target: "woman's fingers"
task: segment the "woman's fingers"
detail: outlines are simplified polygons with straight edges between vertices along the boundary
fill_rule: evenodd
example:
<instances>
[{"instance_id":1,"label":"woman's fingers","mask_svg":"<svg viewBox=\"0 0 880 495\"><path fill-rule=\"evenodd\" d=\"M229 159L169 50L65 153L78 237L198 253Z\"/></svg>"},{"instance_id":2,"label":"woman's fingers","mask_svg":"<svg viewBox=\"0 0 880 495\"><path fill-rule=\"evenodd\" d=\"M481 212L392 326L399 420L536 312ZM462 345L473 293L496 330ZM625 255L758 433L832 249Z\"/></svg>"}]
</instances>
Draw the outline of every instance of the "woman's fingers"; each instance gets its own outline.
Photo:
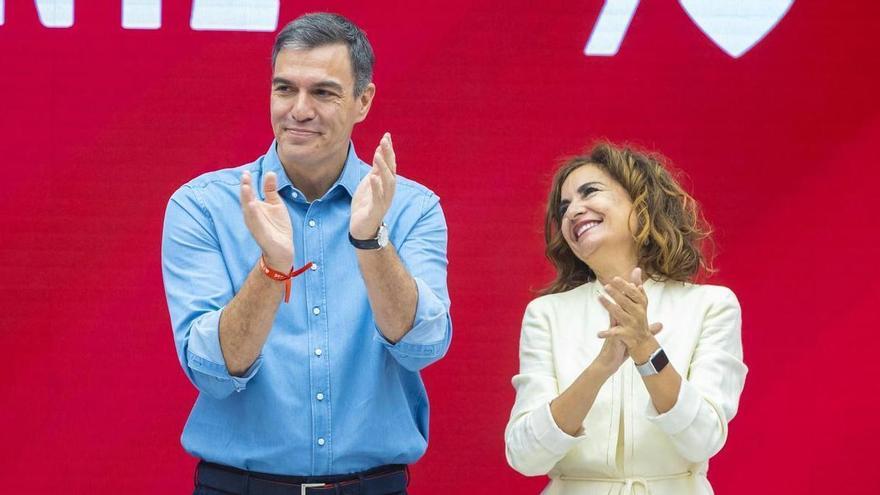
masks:
<instances>
[{"instance_id":1,"label":"woman's fingers","mask_svg":"<svg viewBox=\"0 0 880 495\"><path fill-rule=\"evenodd\" d=\"M605 308L609 313L614 320L618 322L623 321L629 321L629 315L617 304L612 300L609 299L609 297L603 294L598 297L600 302Z\"/></svg>"},{"instance_id":2,"label":"woman's fingers","mask_svg":"<svg viewBox=\"0 0 880 495\"><path fill-rule=\"evenodd\" d=\"M616 289L636 304L646 306L647 304L647 299L645 293L639 286L626 281L619 277L615 277L609 285Z\"/></svg>"},{"instance_id":3,"label":"woman's fingers","mask_svg":"<svg viewBox=\"0 0 880 495\"><path fill-rule=\"evenodd\" d=\"M606 292L616 304L619 307L628 315L631 317L635 317L644 312L639 304L633 301L619 290L616 286L610 284L604 287Z\"/></svg>"},{"instance_id":4,"label":"woman's fingers","mask_svg":"<svg viewBox=\"0 0 880 495\"><path fill-rule=\"evenodd\" d=\"M630 282L639 287L643 285L642 276L642 272L641 268L637 267L630 273Z\"/></svg>"}]
</instances>

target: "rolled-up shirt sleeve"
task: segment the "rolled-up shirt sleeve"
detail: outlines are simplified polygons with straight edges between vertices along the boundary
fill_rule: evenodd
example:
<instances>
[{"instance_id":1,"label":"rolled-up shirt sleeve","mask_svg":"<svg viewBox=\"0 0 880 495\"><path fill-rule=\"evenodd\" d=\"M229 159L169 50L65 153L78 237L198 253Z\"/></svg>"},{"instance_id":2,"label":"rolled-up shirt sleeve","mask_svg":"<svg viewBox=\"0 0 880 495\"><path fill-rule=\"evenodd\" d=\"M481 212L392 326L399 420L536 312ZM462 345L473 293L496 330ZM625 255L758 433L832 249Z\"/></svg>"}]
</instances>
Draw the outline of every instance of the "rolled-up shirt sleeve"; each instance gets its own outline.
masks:
<instances>
[{"instance_id":1,"label":"rolled-up shirt sleeve","mask_svg":"<svg viewBox=\"0 0 880 495\"><path fill-rule=\"evenodd\" d=\"M246 388L248 382L258 371L262 363L262 355L255 361L242 377L232 376L227 369L220 345L219 334L219 322L224 307L234 296L234 290L217 241L210 216L199 200L197 191L185 185L173 195L166 208L162 242L162 266L163 278L178 358L186 375L199 391L217 399L221 399Z\"/></svg>"},{"instance_id":2,"label":"rolled-up shirt sleeve","mask_svg":"<svg viewBox=\"0 0 880 495\"><path fill-rule=\"evenodd\" d=\"M506 458L511 467L525 476L545 475L576 445L583 440L583 436L571 436L560 429L553 418L550 409L550 402L559 395L558 385L553 367L553 359L549 323L545 313L539 309L536 299L527 307L523 321L520 342L520 372L511 380L516 391L516 399L505 432Z\"/></svg>"},{"instance_id":3,"label":"rolled-up shirt sleeve","mask_svg":"<svg viewBox=\"0 0 880 495\"><path fill-rule=\"evenodd\" d=\"M398 248L400 258L415 281L418 297L413 326L398 343L390 343L377 330L376 339L382 343L399 363L408 370L417 371L422 369L443 357L449 348L452 332L450 313L450 302L447 286L447 229L445 219L437 196L432 193L424 197L420 217Z\"/></svg>"},{"instance_id":4,"label":"rolled-up shirt sleeve","mask_svg":"<svg viewBox=\"0 0 880 495\"><path fill-rule=\"evenodd\" d=\"M723 447L728 434L728 424L736 414L747 371L743 358L741 335L741 310L735 295L730 290L719 288L718 300L711 304L703 321L703 328L689 368L683 378L676 403L670 410L660 415L649 400L646 413L648 419L668 434L675 448L685 459L697 463L706 461Z\"/></svg>"}]
</instances>

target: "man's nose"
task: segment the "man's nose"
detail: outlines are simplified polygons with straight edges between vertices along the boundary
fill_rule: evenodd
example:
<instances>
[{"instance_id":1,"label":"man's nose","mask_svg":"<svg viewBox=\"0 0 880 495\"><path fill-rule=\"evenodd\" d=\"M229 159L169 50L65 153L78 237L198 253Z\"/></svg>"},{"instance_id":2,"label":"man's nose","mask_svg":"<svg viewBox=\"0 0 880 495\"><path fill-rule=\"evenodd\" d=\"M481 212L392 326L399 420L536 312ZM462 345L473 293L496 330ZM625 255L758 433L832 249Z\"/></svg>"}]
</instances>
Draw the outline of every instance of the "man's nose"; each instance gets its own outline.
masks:
<instances>
[{"instance_id":1,"label":"man's nose","mask_svg":"<svg viewBox=\"0 0 880 495\"><path fill-rule=\"evenodd\" d=\"M296 121L301 122L307 121L312 119L315 117L313 103L309 95L304 90L297 95L295 100L291 109L291 115Z\"/></svg>"}]
</instances>

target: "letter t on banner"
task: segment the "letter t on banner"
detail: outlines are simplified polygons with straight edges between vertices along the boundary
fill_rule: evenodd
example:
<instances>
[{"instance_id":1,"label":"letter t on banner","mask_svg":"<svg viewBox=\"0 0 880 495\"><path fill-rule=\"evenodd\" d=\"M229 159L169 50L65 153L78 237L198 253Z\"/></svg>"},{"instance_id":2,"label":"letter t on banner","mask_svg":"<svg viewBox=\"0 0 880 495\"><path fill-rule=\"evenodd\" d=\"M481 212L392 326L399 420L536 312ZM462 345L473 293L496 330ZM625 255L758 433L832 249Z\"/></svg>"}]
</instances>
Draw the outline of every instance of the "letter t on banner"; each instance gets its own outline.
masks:
<instances>
[{"instance_id":1,"label":"letter t on banner","mask_svg":"<svg viewBox=\"0 0 880 495\"><path fill-rule=\"evenodd\" d=\"M584 54L588 56L612 56L617 53L640 0L607 0L603 6L593 30L584 50Z\"/></svg>"},{"instance_id":2,"label":"letter t on banner","mask_svg":"<svg viewBox=\"0 0 880 495\"><path fill-rule=\"evenodd\" d=\"M161 26L161 0L123 0L122 5L122 27L126 29L159 29Z\"/></svg>"},{"instance_id":3,"label":"letter t on banner","mask_svg":"<svg viewBox=\"0 0 880 495\"><path fill-rule=\"evenodd\" d=\"M271 32L277 28L280 6L279 0L194 0L190 25L193 30L246 31L262 31Z\"/></svg>"}]
</instances>

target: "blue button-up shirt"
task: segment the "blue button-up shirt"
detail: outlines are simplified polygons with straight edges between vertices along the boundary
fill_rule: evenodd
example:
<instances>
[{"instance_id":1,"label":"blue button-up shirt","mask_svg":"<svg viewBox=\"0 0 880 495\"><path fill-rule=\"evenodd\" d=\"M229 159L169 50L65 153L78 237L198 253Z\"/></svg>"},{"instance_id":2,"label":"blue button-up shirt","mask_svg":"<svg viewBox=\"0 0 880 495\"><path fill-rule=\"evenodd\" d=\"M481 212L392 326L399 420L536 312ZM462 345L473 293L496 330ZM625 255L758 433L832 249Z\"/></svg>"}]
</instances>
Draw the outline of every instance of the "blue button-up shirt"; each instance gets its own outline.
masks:
<instances>
[{"instance_id":1,"label":"blue button-up shirt","mask_svg":"<svg viewBox=\"0 0 880 495\"><path fill-rule=\"evenodd\" d=\"M277 474L308 475L345 474L381 465L414 463L425 451L428 437L428 400L419 370L444 356L451 339L450 303L446 283L446 223L436 194L421 185L399 176L392 205L385 218L391 241L418 288L418 301L413 327L398 344L389 344L376 327L354 249L348 241L351 199L361 178L370 170L350 148L341 176L322 198L310 202L290 181L279 160L274 142L266 154L251 164L201 175L178 189L169 200L165 218L162 248L163 276L178 356L184 372L200 392L181 437L184 448L199 458L244 469ZM315 267L294 279L290 303L281 303L261 354L242 378L229 375L219 344L219 319L224 308L239 291L262 253L244 223L239 200L240 176L247 169L260 186L265 173L274 170L293 225L296 268L311 260ZM254 188L262 198L262 186Z\"/></svg>"}]
</instances>

